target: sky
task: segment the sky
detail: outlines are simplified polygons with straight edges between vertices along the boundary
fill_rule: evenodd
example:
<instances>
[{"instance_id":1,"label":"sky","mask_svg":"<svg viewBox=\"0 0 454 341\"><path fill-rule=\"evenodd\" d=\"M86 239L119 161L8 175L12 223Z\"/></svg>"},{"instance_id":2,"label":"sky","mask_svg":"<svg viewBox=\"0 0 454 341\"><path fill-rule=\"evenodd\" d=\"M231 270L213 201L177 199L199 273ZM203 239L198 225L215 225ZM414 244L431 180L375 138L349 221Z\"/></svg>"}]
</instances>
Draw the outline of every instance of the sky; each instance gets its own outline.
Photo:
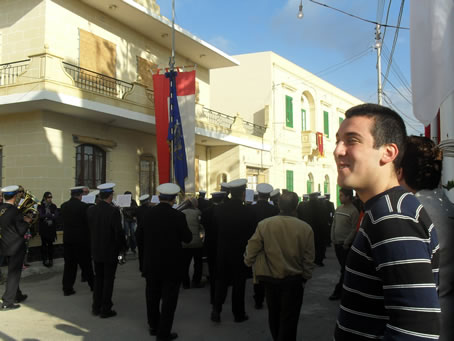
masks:
<instances>
[{"instance_id":1,"label":"sky","mask_svg":"<svg viewBox=\"0 0 454 341\"><path fill-rule=\"evenodd\" d=\"M230 55L267 51L272 51L320 77L365 102L377 103L377 53L375 47L375 24L361 20L307 0L303 0L303 19L297 18L300 0L175 0L176 24ZM396 39L395 35L396 29L383 26L382 73L386 75L394 40L396 41L387 80L383 79L384 105L389 106L401 114L407 126L408 134L423 134L423 126L413 115L411 104L410 47L410 30L401 28ZM400 26L408 29L410 0L316 0L319 2L370 21L397 26L400 9L403 4ZM172 0L157 0L162 16L172 19Z\"/></svg>"}]
</instances>

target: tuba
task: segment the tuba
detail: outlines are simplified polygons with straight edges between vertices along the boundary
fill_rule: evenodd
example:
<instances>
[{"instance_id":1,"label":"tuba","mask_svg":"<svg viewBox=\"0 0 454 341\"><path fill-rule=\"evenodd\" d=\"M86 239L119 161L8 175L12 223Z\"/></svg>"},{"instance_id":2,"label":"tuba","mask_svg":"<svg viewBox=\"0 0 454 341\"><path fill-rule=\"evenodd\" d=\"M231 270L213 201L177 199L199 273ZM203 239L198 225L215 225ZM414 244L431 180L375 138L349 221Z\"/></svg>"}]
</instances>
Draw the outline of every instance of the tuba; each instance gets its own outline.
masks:
<instances>
[{"instance_id":1,"label":"tuba","mask_svg":"<svg viewBox=\"0 0 454 341\"><path fill-rule=\"evenodd\" d=\"M18 208L21 213L25 216L30 216L32 220L31 225L33 225L37 221L39 217L39 213L37 209L37 204L38 206L39 202L28 190L25 193L25 198L20 201L18 205Z\"/></svg>"}]
</instances>

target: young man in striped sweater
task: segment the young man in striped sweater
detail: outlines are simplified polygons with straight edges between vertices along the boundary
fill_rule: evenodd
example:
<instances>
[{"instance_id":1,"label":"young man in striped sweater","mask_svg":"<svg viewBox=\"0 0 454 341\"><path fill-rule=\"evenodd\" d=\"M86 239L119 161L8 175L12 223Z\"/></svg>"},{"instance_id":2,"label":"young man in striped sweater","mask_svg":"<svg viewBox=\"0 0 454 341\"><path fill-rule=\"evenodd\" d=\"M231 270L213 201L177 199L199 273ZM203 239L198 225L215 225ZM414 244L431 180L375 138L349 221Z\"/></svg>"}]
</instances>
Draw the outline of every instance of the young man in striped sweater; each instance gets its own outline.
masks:
<instances>
[{"instance_id":1,"label":"young man in striped sweater","mask_svg":"<svg viewBox=\"0 0 454 341\"><path fill-rule=\"evenodd\" d=\"M404 154L406 133L405 124L398 114L388 108L373 104L363 104L348 110L336 136L336 147L334 154L338 170L338 184L342 187L355 189L365 206L365 215L346 262L343 292L334 337L335 341L344 340L352 341L372 339L418 341L438 339L440 308L437 295L439 252L438 241L434 227L425 210L416 198L399 186L396 171Z\"/></svg>"}]
</instances>

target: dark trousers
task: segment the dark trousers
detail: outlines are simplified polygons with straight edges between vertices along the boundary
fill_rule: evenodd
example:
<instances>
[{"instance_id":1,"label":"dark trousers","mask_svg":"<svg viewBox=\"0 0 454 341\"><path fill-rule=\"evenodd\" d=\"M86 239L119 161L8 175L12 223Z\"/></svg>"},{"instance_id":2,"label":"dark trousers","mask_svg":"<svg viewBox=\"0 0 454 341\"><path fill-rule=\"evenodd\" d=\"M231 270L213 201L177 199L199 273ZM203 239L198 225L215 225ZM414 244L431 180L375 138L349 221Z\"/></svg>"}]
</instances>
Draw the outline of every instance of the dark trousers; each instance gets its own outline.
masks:
<instances>
[{"instance_id":1,"label":"dark trousers","mask_svg":"<svg viewBox=\"0 0 454 341\"><path fill-rule=\"evenodd\" d=\"M20 293L19 284L21 276L22 268L25 256L25 245L22 245L15 254L9 257L8 266L8 272L7 281L5 287L5 291L2 298L4 305L9 305L14 303L16 298L16 294Z\"/></svg>"},{"instance_id":2,"label":"dark trousers","mask_svg":"<svg viewBox=\"0 0 454 341\"><path fill-rule=\"evenodd\" d=\"M192 278L192 283L196 284L200 284L202 276L202 265L203 267L202 258L203 252L202 248L183 248L183 254L184 270L183 283L182 281L184 287L189 287L190 283L189 270L192 258L194 260L194 270Z\"/></svg>"},{"instance_id":3,"label":"dark trousers","mask_svg":"<svg viewBox=\"0 0 454 341\"><path fill-rule=\"evenodd\" d=\"M263 283L259 282L260 283L255 283L253 287L254 291L254 298L256 305L261 306L259 305L263 305L264 300L265 296L265 287Z\"/></svg>"},{"instance_id":4,"label":"dark trousers","mask_svg":"<svg viewBox=\"0 0 454 341\"><path fill-rule=\"evenodd\" d=\"M72 291L76 279L77 273L77 268L79 264L82 274L82 278L86 279L91 289L93 290L94 280L93 267L91 258L90 253L90 249L88 245L87 246L79 244L70 244L64 243L64 262L65 260L64 268L62 284L63 286L63 291L66 292Z\"/></svg>"},{"instance_id":5,"label":"dark trousers","mask_svg":"<svg viewBox=\"0 0 454 341\"><path fill-rule=\"evenodd\" d=\"M164 280L148 278L146 280L146 293L147 315L149 327L157 330L157 337L162 338L166 338L170 335L173 323L175 311L177 306L180 284L180 280L174 279Z\"/></svg>"},{"instance_id":6,"label":"dark trousers","mask_svg":"<svg viewBox=\"0 0 454 341\"><path fill-rule=\"evenodd\" d=\"M110 311L113 305L112 300L112 296L113 292L115 275L118 263L116 259L111 262L94 262L95 268L95 277L93 294L93 298L92 311L102 312L101 313Z\"/></svg>"},{"instance_id":7,"label":"dark trousers","mask_svg":"<svg viewBox=\"0 0 454 341\"><path fill-rule=\"evenodd\" d=\"M274 341L289 341L296 340L298 322L303 299L303 295L304 291L302 279L300 280L281 281L276 283L265 282L265 291L268 310L268 319L270 331Z\"/></svg>"},{"instance_id":8,"label":"dark trousers","mask_svg":"<svg viewBox=\"0 0 454 341\"><path fill-rule=\"evenodd\" d=\"M339 294L341 294L342 290L344 276L345 270L345 264L349 249L344 249L342 244L337 244L333 246L335 247L335 253L341 268L340 271L341 271L341 275L339 281L336 285L334 292L334 293Z\"/></svg>"},{"instance_id":9,"label":"dark trousers","mask_svg":"<svg viewBox=\"0 0 454 341\"><path fill-rule=\"evenodd\" d=\"M237 318L242 318L245 314L245 290L246 278L242 277L237 278L233 278L231 282L232 284L232 309L233 315ZM222 310L222 306L224 303L227 295L229 282L225 280L218 279L216 282L215 295L215 299L213 307L213 310L220 313Z\"/></svg>"},{"instance_id":10,"label":"dark trousers","mask_svg":"<svg viewBox=\"0 0 454 341\"><path fill-rule=\"evenodd\" d=\"M211 255L209 254L207 259L208 263L209 280L210 284L210 304L214 305L215 298L216 278L216 259L215 255Z\"/></svg>"},{"instance_id":11,"label":"dark trousers","mask_svg":"<svg viewBox=\"0 0 454 341\"><path fill-rule=\"evenodd\" d=\"M53 241L45 238L41 237L41 255L43 263L44 263L49 260L50 261L52 261L54 252Z\"/></svg>"}]
</instances>

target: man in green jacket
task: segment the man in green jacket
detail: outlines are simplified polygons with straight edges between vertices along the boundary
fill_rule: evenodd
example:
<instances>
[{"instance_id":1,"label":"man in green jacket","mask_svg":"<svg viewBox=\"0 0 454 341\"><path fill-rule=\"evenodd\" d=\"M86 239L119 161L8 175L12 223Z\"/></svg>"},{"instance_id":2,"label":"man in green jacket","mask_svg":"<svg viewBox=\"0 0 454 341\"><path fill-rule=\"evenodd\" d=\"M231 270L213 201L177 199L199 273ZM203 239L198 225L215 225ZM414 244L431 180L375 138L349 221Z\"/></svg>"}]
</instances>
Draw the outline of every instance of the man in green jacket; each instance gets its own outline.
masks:
<instances>
[{"instance_id":1,"label":"man in green jacket","mask_svg":"<svg viewBox=\"0 0 454 341\"><path fill-rule=\"evenodd\" d=\"M296 340L298 321L303 298L304 288L306 281L311 278L314 265L314 242L313 231L309 225L296 217L296 210L298 203L298 196L293 192L285 192L279 199L280 215L262 220L258 225L256 231L248 242L244 259L245 265L254 266L256 278L265 284L265 294L269 312L269 326L274 341L283 340L287 341Z\"/></svg>"}]
</instances>

